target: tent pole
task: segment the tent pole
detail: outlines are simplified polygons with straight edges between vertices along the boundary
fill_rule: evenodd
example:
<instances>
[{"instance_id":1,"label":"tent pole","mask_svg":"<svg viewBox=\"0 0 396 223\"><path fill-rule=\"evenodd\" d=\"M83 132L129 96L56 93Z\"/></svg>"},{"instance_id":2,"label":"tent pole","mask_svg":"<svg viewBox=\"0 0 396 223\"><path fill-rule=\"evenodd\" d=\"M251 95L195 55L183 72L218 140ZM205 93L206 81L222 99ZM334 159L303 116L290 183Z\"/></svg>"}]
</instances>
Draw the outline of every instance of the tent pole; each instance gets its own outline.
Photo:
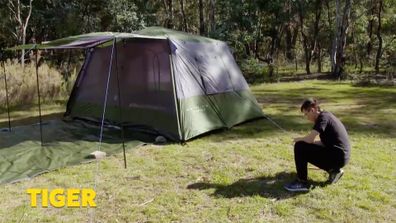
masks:
<instances>
[{"instance_id":1,"label":"tent pole","mask_svg":"<svg viewBox=\"0 0 396 223\"><path fill-rule=\"evenodd\" d=\"M125 135L123 121L123 117L121 105L122 104L121 101L120 84L118 70L118 52L116 43L115 44L115 49L114 47L115 57L116 75L117 79L118 91L118 105L120 113L119 112L121 127L121 133L123 150L124 166L125 170L127 167L126 155L125 144ZM116 42L116 38L115 41Z\"/></svg>"},{"instance_id":2,"label":"tent pole","mask_svg":"<svg viewBox=\"0 0 396 223\"><path fill-rule=\"evenodd\" d=\"M36 77L37 85L36 83L37 89L38 101L39 115L40 133L41 146L43 146L43 142L42 125L42 121L41 106L40 89L39 81L38 70L38 51L36 47L35 52L35 59L36 73Z\"/></svg>"},{"instance_id":3,"label":"tent pole","mask_svg":"<svg viewBox=\"0 0 396 223\"><path fill-rule=\"evenodd\" d=\"M6 73L4 61L2 61L3 70L4 74L4 78L6 94L6 102L8 118L8 127L10 133L11 131L11 126L10 115L9 98L8 90L7 79L7 75Z\"/></svg>"},{"instance_id":4,"label":"tent pole","mask_svg":"<svg viewBox=\"0 0 396 223\"><path fill-rule=\"evenodd\" d=\"M174 66L172 54L172 50L171 43L169 38L167 38L169 50L169 55L170 69L170 73L172 81L173 89L172 87L173 93L176 113L177 123L178 128L179 140L184 141L184 137L181 131L179 112L180 112L180 106L179 101L177 95L176 84L174 74Z\"/></svg>"},{"instance_id":5,"label":"tent pole","mask_svg":"<svg viewBox=\"0 0 396 223\"><path fill-rule=\"evenodd\" d=\"M103 110L102 115L100 132L99 141L99 146L98 150L101 151L101 146L103 138L104 124L106 111L107 105L108 96L109 88L109 84L111 76L112 71L113 59L114 53L115 39L113 39L113 43L112 45L110 58L108 74L107 79L105 90L104 100L103 105Z\"/></svg>"}]
</instances>

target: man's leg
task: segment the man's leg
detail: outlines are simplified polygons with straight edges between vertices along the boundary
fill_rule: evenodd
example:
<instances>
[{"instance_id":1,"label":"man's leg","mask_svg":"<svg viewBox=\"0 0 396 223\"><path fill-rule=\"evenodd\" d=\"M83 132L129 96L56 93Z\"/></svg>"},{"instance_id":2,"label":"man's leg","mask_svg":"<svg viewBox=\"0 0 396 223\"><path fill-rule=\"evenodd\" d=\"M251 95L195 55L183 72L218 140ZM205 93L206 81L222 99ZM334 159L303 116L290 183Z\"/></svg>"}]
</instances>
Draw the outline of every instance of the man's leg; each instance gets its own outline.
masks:
<instances>
[{"instance_id":1,"label":"man's leg","mask_svg":"<svg viewBox=\"0 0 396 223\"><path fill-rule=\"evenodd\" d=\"M341 167L339 162L341 156L337 154L339 154L336 150L319 145L315 144L312 144L300 141L295 144L294 151L295 161L298 179L295 181L284 186L285 189L292 192L308 192L310 187L307 181L308 177L307 167L308 163L310 163L316 166L329 172L332 169ZM341 171L341 175L337 173L338 178L343 175ZM337 182L333 180L332 183Z\"/></svg>"},{"instance_id":2,"label":"man's leg","mask_svg":"<svg viewBox=\"0 0 396 223\"><path fill-rule=\"evenodd\" d=\"M294 155L296 168L298 179L305 182L308 178L307 168L308 162L312 162L325 147L319 145L307 143L302 141L300 141L295 143L294 148Z\"/></svg>"},{"instance_id":3,"label":"man's leg","mask_svg":"<svg viewBox=\"0 0 396 223\"><path fill-rule=\"evenodd\" d=\"M308 157L308 162L328 172L332 170L340 170L344 165L344 155L342 151L334 148L330 148L322 147L316 151L310 154L309 159Z\"/></svg>"},{"instance_id":4,"label":"man's leg","mask_svg":"<svg viewBox=\"0 0 396 223\"><path fill-rule=\"evenodd\" d=\"M292 192L305 192L309 191L310 187L307 181L307 166L310 155L314 149L315 148L310 148L316 145L306 143L304 142L297 142L294 147L294 154L297 173L298 178L296 181L289 183L284 186L285 189Z\"/></svg>"},{"instance_id":5,"label":"man's leg","mask_svg":"<svg viewBox=\"0 0 396 223\"><path fill-rule=\"evenodd\" d=\"M299 179L305 181L307 180L307 164L310 163L328 172L331 170L338 170L344 165L343 159L343 155L342 151L334 148L327 148L323 146L315 144L312 144L304 142L297 142L294 149L297 174Z\"/></svg>"}]
</instances>

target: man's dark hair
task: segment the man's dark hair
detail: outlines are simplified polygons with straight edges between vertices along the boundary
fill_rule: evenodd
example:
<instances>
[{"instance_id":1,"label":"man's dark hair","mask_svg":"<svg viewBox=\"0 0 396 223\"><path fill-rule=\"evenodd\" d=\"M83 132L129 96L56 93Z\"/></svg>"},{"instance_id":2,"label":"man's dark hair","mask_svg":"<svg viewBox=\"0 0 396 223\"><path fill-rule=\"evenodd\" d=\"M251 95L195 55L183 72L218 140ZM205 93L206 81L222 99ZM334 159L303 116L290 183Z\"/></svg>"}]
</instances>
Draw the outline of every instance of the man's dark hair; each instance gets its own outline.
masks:
<instances>
[{"instance_id":1,"label":"man's dark hair","mask_svg":"<svg viewBox=\"0 0 396 223\"><path fill-rule=\"evenodd\" d=\"M305 111L303 110L308 110L312 108L317 108L319 112L320 111L321 111L319 104L319 103L316 99L312 98L308 98L310 99L305 99L301 106L301 112Z\"/></svg>"}]
</instances>

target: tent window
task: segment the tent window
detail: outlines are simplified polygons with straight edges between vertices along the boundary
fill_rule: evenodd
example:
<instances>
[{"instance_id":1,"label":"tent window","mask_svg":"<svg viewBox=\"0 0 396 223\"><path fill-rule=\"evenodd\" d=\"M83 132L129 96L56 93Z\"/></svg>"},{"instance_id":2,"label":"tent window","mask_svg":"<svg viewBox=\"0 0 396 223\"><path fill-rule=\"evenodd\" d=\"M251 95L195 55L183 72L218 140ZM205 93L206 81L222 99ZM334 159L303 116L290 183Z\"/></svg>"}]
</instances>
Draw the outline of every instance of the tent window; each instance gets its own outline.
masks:
<instances>
[{"instance_id":1,"label":"tent window","mask_svg":"<svg viewBox=\"0 0 396 223\"><path fill-rule=\"evenodd\" d=\"M150 57L149 56L148 69L148 74L147 87L149 91L161 91L161 66L160 61L158 55L155 54Z\"/></svg>"},{"instance_id":2,"label":"tent window","mask_svg":"<svg viewBox=\"0 0 396 223\"><path fill-rule=\"evenodd\" d=\"M151 76L149 80L148 85L149 90L154 91L161 91L161 78L160 67L160 63L159 59L157 55L154 55L151 62Z\"/></svg>"}]
</instances>

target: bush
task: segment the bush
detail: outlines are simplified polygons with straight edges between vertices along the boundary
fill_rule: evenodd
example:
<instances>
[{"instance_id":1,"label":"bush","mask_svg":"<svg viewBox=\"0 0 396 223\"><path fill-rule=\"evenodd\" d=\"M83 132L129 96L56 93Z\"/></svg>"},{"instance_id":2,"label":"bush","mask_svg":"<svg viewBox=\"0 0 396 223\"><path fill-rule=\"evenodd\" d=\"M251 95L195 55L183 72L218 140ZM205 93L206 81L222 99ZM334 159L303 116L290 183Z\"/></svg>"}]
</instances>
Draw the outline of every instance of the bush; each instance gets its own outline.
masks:
<instances>
[{"instance_id":1,"label":"bush","mask_svg":"<svg viewBox=\"0 0 396 223\"><path fill-rule=\"evenodd\" d=\"M269 66L261 62L254 58L249 58L241 62L241 70L244 75L244 76L248 83L273 82L278 81L279 77L278 76L274 65ZM270 72L272 69L272 76L270 76Z\"/></svg>"},{"instance_id":2,"label":"bush","mask_svg":"<svg viewBox=\"0 0 396 223\"><path fill-rule=\"evenodd\" d=\"M5 68L7 76L8 94L10 105L16 105L34 103L37 97L37 90L36 69L34 63L26 64L24 68L15 61L8 60L5 64ZM67 88L66 90L61 74L56 70L51 68L46 64L42 64L39 69L40 94L43 102L53 100L66 95ZM3 67L1 71L0 96L1 104L5 104L6 98L6 93L4 81Z\"/></svg>"}]
</instances>

